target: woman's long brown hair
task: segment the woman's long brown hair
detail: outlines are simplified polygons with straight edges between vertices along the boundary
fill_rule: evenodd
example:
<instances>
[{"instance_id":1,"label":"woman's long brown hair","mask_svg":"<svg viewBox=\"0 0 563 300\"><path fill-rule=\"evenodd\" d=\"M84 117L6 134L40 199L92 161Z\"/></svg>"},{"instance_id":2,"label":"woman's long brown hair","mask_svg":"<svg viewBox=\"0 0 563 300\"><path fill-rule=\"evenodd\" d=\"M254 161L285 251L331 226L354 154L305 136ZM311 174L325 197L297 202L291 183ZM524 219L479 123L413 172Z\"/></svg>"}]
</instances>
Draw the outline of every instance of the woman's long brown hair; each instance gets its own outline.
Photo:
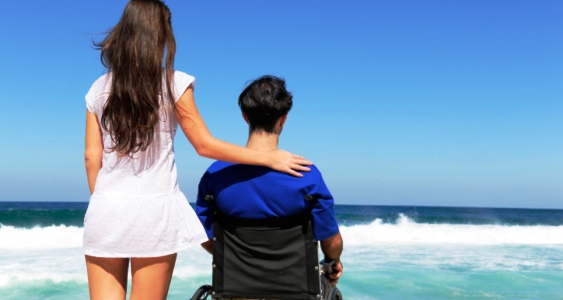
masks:
<instances>
[{"instance_id":1,"label":"woman's long brown hair","mask_svg":"<svg viewBox=\"0 0 563 300\"><path fill-rule=\"evenodd\" d=\"M112 74L111 90L101 118L101 126L110 133L115 145L108 150L116 151L121 155L131 155L139 151L144 151L152 143L154 135L154 128L159 120L160 112L160 107L167 100L160 101L160 96L167 97L173 108L174 102L172 90L173 68L176 46L171 24L171 14L169 9L162 1L154 0L131 0L125 7L122 17L115 27L111 29L105 39L95 45L101 52L101 62ZM163 88L163 73L166 80Z\"/></svg>"}]
</instances>

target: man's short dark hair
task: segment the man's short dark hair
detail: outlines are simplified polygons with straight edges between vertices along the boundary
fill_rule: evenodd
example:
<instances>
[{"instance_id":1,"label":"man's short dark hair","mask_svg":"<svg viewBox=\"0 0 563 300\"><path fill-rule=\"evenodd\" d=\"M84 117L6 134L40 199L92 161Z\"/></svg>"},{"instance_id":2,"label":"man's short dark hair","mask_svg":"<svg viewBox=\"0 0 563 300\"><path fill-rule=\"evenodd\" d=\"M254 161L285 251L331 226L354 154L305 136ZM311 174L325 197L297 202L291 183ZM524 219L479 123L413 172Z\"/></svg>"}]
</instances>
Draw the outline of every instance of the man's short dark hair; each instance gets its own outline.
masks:
<instances>
[{"instance_id":1,"label":"man's short dark hair","mask_svg":"<svg viewBox=\"0 0 563 300\"><path fill-rule=\"evenodd\" d=\"M269 75L265 75L255 80L246 87L240 95L238 102L241 111L245 113L249 122L251 131L262 130L268 133L272 133L277 120L291 109L292 105L292 94L286 90L286 84L284 79Z\"/></svg>"}]
</instances>

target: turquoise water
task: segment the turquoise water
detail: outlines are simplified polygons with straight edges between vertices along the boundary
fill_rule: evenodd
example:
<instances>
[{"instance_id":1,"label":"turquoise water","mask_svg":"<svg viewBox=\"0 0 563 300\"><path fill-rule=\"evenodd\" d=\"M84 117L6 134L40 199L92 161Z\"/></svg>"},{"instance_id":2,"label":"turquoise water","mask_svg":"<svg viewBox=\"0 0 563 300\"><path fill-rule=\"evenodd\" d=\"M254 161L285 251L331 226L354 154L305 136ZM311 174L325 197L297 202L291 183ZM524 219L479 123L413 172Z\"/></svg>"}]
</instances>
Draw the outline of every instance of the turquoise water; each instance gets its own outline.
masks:
<instances>
[{"instance_id":1,"label":"turquoise water","mask_svg":"<svg viewBox=\"0 0 563 300\"><path fill-rule=\"evenodd\" d=\"M337 206L336 210L345 244L345 250L342 257L345 268L339 287L347 299L563 299L563 210L549 210L423 207ZM81 223L87 203L0 203L0 299L88 299L88 292L85 267L81 249L82 229ZM179 253L168 299L188 299L200 285L211 283L211 257L201 249L191 249Z\"/></svg>"}]
</instances>

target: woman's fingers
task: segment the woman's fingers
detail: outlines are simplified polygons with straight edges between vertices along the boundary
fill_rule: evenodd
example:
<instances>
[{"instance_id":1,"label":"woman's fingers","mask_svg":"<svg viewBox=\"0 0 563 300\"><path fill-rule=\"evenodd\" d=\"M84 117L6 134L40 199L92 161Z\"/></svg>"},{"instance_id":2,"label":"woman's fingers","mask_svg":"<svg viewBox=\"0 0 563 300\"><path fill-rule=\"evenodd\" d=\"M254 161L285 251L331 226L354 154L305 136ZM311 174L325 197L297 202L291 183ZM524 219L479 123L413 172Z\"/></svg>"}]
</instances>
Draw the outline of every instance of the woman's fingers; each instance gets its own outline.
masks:
<instances>
[{"instance_id":1,"label":"woman's fingers","mask_svg":"<svg viewBox=\"0 0 563 300\"><path fill-rule=\"evenodd\" d=\"M309 161L304 157L299 155L293 154L291 154L295 162L300 165L306 165L306 166L314 164L310 161Z\"/></svg>"},{"instance_id":2,"label":"woman's fingers","mask_svg":"<svg viewBox=\"0 0 563 300\"><path fill-rule=\"evenodd\" d=\"M298 177L302 177L303 175L298 171L305 172L309 172L310 168L306 166L308 166L312 165L312 162L308 161L303 158L292 158L289 163L289 167L291 170L291 174Z\"/></svg>"},{"instance_id":3,"label":"woman's fingers","mask_svg":"<svg viewBox=\"0 0 563 300\"><path fill-rule=\"evenodd\" d=\"M296 171L300 171L309 172L310 170L310 168L303 164L299 162L295 163L293 163L290 168Z\"/></svg>"},{"instance_id":4,"label":"woman's fingers","mask_svg":"<svg viewBox=\"0 0 563 300\"><path fill-rule=\"evenodd\" d=\"M310 170L309 166L313 164L300 155L296 155L284 150L278 150L275 156L276 156L275 162L272 167L273 169L290 174L290 175L298 177L304 176L298 172L309 172Z\"/></svg>"},{"instance_id":5,"label":"woman's fingers","mask_svg":"<svg viewBox=\"0 0 563 300\"><path fill-rule=\"evenodd\" d=\"M303 175L301 173L297 172L294 170L290 168L288 168L288 169L284 171L284 172L296 177L303 177Z\"/></svg>"}]
</instances>

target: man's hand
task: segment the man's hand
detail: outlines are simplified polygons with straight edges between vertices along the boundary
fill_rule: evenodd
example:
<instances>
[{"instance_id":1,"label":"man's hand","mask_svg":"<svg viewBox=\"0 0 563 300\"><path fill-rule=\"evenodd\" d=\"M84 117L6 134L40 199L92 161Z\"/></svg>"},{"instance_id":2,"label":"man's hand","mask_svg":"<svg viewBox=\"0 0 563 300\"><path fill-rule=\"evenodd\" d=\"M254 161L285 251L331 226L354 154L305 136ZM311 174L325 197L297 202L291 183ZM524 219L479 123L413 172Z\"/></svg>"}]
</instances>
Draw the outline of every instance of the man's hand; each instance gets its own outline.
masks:
<instances>
[{"instance_id":1,"label":"man's hand","mask_svg":"<svg viewBox=\"0 0 563 300\"><path fill-rule=\"evenodd\" d=\"M344 269L342 264L341 261L335 261L333 266L332 267L332 272L328 273L328 278L331 284L331 285L336 286L343 272L343 268Z\"/></svg>"},{"instance_id":2,"label":"man's hand","mask_svg":"<svg viewBox=\"0 0 563 300\"><path fill-rule=\"evenodd\" d=\"M207 241L202 243L201 245L209 254L213 254L213 249L214 243L212 239L210 239Z\"/></svg>"},{"instance_id":3,"label":"man's hand","mask_svg":"<svg viewBox=\"0 0 563 300\"><path fill-rule=\"evenodd\" d=\"M329 238L321 241L321 249L325 257L325 262L329 262L331 266L326 266L331 269L324 271L333 286L336 285L343 272L343 266L340 260L340 257L343 250L343 241L340 232L336 233L336 234Z\"/></svg>"}]
</instances>

